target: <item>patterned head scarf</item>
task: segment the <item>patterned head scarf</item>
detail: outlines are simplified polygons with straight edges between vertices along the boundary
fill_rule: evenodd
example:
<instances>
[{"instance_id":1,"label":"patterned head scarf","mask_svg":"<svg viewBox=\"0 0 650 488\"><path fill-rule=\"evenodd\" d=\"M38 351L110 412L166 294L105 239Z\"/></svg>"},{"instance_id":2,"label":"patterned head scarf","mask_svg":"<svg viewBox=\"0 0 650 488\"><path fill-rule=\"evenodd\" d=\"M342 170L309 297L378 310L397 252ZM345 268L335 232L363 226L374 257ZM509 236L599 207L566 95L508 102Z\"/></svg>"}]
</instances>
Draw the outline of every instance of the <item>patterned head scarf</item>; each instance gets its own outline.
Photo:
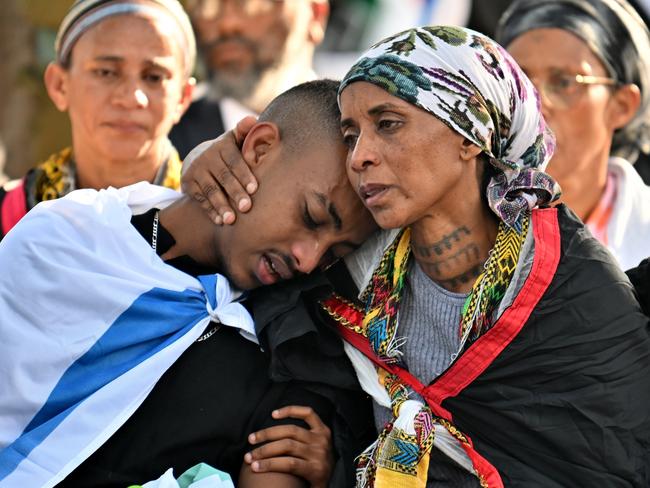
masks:
<instances>
[{"instance_id":1,"label":"patterned head scarf","mask_svg":"<svg viewBox=\"0 0 650 488\"><path fill-rule=\"evenodd\" d=\"M642 97L641 105L634 119L624 127L615 132L612 145L612 152L631 161L635 161L639 152L650 153L650 34L643 21L630 4L623 0L521 0L514 2L501 18L497 32L497 39L505 46L509 45L515 38L530 30L542 28L556 28L566 30L584 41L601 61L607 70L610 77L623 84L634 84L639 87Z\"/></svg>"},{"instance_id":2,"label":"patterned head scarf","mask_svg":"<svg viewBox=\"0 0 650 488\"><path fill-rule=\"evenodd\" d=\"M151 18L165 17L172 20L177 29L176 37L184 56L185 75L189 77L193 71L196 58L196 42L189 18L178 0L76 0L64 18L59 28L55 43L56 54L58 63L65 66L69 63L72 49L78 39L93 26L111 16L133 14Z\"/></svg>"},{"instance_id":3,"label":"patterned head scarf","mask_svg":"<svg viewBox=\"0 0 650 488\"><path fill-rule=\"evenodd\" d=\"M364 54L345 76L341 84L339 94L351 83L361 81L373 83L391 94L423 109L481 148L496 170L488 183L487 198L490 207L505 224L519 231L523 219L533 207L551 202L559 196L559 185L543 171L554 150L554 139L541 114L539 99L532 84L502 47L483 35L465 28L446 26L430 26L404 31L381 41Z\"/></svg>"}]
</instances>

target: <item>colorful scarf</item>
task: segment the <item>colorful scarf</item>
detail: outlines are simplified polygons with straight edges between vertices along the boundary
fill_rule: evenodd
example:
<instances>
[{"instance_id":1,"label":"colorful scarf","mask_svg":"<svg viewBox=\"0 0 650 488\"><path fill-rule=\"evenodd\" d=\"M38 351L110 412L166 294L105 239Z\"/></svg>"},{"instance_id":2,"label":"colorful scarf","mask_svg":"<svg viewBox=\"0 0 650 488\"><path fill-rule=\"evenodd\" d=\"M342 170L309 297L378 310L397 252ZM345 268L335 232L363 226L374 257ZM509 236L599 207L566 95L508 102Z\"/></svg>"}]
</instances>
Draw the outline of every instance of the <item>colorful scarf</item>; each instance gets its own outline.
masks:
<instances>
[{"instance_id":1,"label":"colorful scarf","mask_svg":"<svg viewBox=\"0 0 650 488\"><path fill-rule=\"evenodd\" d=\"M384 486L426 486L430 452L434 444L435 425L441 425L457 438L459 432L444 419L434 416L429 407L419 402L409 400L410 390L397 376L380 369L378 373L379 381L388 392L395 420L387 425L380 434L377 441L361 454L358 460L357 487ZM401 354L399 350L400 342L397 335L398 311L408 270L410 251L410 230L404 229L385 252L363 296L366 306L361 329L356 331L367 338L375 354L387 364L399 363ZM522 246L528 231L530 217L526 216L522 221L522 234L501 222L495 244L482 273L475 282L463 308L459 326L459 333L466 349L492 326L495 312L504 295L516 268ZM410 420L405 423L403 414Z\"/></svg>"},{"instance_id":2,"label":"colorful scarf","mask_svg":"<svg viewBox=\"0 0 650 488\"><path fill-rule=\"evenodd\" d=\"M459 322L459 334L465 349L489 330L516 269L522 247L528 233L531 208L554 201L559 195L559 186L543 170L553 152L554 140L541 115L538 97L533 86L506 52L492 40L478 33L458 27L434 26L408 30L390 37L373 46L351 69L342 82L340 92L352 82L363 81L373 83L391 94L425 110L481 148L494 169L486 191L488 204L500 221L495 244L465 303ZM467 442L455 427L432 412L433 408L410 398L412 390L399 376L378 368L376 376L388 395L394 418L380 434L378 440L358 458L357 487L426 487L430 453L433 446L439 447L436 438L440 425L460 443ZM387 365L401 365L401 342L397 334L399 305L403 293L410 253L410 233L408 228L399 234L384 254L362 298L365 302L365 315L359 333L366 337L376 356ZM474 472L484 487L488 484L474 465ZM382 398L373 391L373 398Z\"/></svg>"},{"instance_id":3,"label":"colorful scarf","mask_svg":"<svg viewBox=\"0 0 650 488\"><path fill-rule=\"evenodd\" d=\"M52 155L45 161L29 171L24 181L24 189L28 211L42 201L47 201L60 198L77 189L77 175L76 166L72 154L72 149L68 147ZM154 180L153 184L180 191L180 179L182 164L177 151L172 147L168 158L161 166Z\"/></svg>"}]
</instances>

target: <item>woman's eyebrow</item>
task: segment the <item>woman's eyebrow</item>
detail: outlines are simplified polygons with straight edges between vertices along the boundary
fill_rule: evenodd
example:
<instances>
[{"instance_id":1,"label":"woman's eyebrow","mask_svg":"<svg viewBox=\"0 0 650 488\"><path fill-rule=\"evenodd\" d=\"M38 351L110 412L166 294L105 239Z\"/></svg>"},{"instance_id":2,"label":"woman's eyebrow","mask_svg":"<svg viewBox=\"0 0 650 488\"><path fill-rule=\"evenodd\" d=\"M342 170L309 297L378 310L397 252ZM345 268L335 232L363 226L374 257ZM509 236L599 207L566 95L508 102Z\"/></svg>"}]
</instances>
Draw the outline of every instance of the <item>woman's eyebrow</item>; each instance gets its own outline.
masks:
<instances>
[{"instance_id":1,"label":"woman's eyebrow","mask_svg":"<svg viewBox=\"0 0 650 488\"><path fill-rule=\"evenodd\" d=\"M398 106L389 102L387 102L370 108L366 113L371 116L375 116L385 111L390 111L399 110ZM354 125L353 118L342 119L340 125L341 129L345 129L349 127Z\"/></svg>"},{"instance_id":2,"label":"woman's eyebrow","mask_svg":"<svg viewBox=\"0 0 650 488\"><path fill-rule=\"evenodd\" d=\"M377 115L385 111L398 109L398 106L388 102L381 104L369 109L367 113L370 115Z\"/></svg>"},{"instance_id":3,"label":"woman's eyebrow","mask_svg":"<svg viewBox=\"0 0 650 488\"><path fill-rule=\"evenodd\" d=\"M124 60L124 58L120 56L112 55L99 55L101 56L95 56L94 61L100 61L117 63L125 61Z\"/></svg>"}]
</instances>

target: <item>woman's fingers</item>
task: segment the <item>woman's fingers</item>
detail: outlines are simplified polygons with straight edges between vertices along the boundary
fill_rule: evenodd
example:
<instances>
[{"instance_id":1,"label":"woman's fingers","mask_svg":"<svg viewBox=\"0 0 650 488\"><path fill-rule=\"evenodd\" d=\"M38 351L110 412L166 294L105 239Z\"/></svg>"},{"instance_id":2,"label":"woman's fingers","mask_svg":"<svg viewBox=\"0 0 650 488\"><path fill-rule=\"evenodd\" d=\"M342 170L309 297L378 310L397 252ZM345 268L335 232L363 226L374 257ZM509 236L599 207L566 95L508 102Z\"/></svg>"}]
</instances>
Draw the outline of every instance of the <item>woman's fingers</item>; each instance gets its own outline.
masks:
<instances>
[{"instance_id":1,"label":"woman's fingers","mask_svg":"<svg viewBox=\"0 0 650 488\"><path fill-rule=\"evenodd\" d=\"M246 116L238 122L234 130L234 133L238 147L241 147L246 136L257 122L257 118L253 116Z\"/></svg>"},{"instance_id":2,"label":"woman's fingers","mask_svg":"<svg viewBox=\"0 0 650 488\"><path fill-rule=\"evenodd\" d=\"M238 135L231 131L224 134L216 139L204 142L192 150L185 159L183 167L183 173L181 182L183 191L200 203L213 221L218 224L224 223L229 224L235 222L236 214L231 202L235 202L236 209L245 213L253 206L249 194L257 190L257 181L242 156L237 141L237 137L245 136L252 125L244 119L237 128Z\"/></svg>"},{"instance_id":3,"label":"woman's fingers","mask_svg":"<svg viewBox=\"0 0 650 488\"><path fill-rule=\"evenodd\" d=\"M279 409L272 412L272 416L276 419L289 418L295 418L304 420L308 424L311 429L315 429L319 430L324 429L330 430L322 421L318 415L311 407L291 405Z\"/></svg>"},{"instance_id":4,"label":"woman's fingers","mask_svg":"<svg viewBox=\"0 0 650 488\"><path fill-rule=\"evenodd\" d=\"M312 431L296 425L278 425L255 432L249 435L248 440L250 444L260 444L272 441L280 440L285 438L307 443L311 440Z\"/></svg>"},{"instance_id":5,"label":"woman's fingers","mask_svg":"<svg viewBox=\"0 0 650 488\"><path fill-rule=\"evenodd\" d=\"M251 469L255 472L275 472L288 473L307 479L313 474L309 462L295 457L277 457L270 459L258 460L251 462Z\"/></svg>"},{"instance_id":6,"label":"woman's fingers","mask_svg":"<svg viewBox=\"0 0 650 488\"><path fill-rule=\"evenodd\" d=\"M254 449L245 455L245 461L249 463L255 460L269 459L275 457L290 456L303 459L308 459L307 452L306 452L310 447L308 444L291 439L286 438L267 443Z\"/></svg>"},{"instance_id":7,"label":"woman's fingers","mask_svg":"<svg viewBox=\"0 0 650 488\"><path fill-rule=\"evenodd\" d=\"M281 455L269 457L257 457L248 452L245 457L245 462L249 464L253 472L274 472L289 473L307 480L312 488L327 486L333 464L332 454L328 452L309 452L300 456L286 455Z\"/></svg>"},{"instance_id":8,"label":"woman's fingers","mask_svg":"<svg viewBox=\"0 0 650 488\"><path fill-rule=\"evenodd\" d=\"M331 432L312 408L301 406L289 406L271 412L274 419L289 418L295 418L303 420L309 425L309 429L294 425L278 425L264 429L249 435L249 443L260 445L244 456L244 461L249 464L254 472L274 472L290 473L308 480L311 486L317 488L326 486L332 469L333 463Z\"/></svg>"}]
</instances>

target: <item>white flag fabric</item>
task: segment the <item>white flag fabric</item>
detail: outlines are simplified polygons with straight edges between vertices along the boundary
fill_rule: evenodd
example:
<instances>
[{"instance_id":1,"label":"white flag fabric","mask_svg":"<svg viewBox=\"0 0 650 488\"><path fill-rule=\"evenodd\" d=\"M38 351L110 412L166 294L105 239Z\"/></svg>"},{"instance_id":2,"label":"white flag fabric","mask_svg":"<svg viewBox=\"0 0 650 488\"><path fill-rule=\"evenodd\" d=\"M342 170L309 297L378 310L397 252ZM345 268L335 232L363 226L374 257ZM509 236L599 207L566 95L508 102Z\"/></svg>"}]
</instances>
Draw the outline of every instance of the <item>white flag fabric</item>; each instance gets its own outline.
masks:
<instances>
[{"instance_id":1,"label":"white flag fabric","mask_svg":"<svg viewBox=\"0 0 650 488\"><path fill-rule=\"evenodd\" d=\"M254 322L244 307L235 301L236 293L222 275L201 276L197 279L165 264L131 224L131 215L167 206L181 196L174 191L143 183L120 189L74 191L62 199L38 204L0 243L0 448L0 487L54 486L104 443L136 410L166 370L200 336L211 319L240 329L243 336L255 342Z\"/></svg>"},{"instance_id":2,"label":"white flag fabric","mask_svg":"<svg viewBox=\"0 0 650 488\"><path fill-rule=\"evenodd\" d=\"M141 488L235 488L231 478L228 474L218 470L205 463L202 463L191 468L184 473L177 479L173 476L173 471L170 467L159 479L145 483Z\"/></svg>"}]
</instances>

